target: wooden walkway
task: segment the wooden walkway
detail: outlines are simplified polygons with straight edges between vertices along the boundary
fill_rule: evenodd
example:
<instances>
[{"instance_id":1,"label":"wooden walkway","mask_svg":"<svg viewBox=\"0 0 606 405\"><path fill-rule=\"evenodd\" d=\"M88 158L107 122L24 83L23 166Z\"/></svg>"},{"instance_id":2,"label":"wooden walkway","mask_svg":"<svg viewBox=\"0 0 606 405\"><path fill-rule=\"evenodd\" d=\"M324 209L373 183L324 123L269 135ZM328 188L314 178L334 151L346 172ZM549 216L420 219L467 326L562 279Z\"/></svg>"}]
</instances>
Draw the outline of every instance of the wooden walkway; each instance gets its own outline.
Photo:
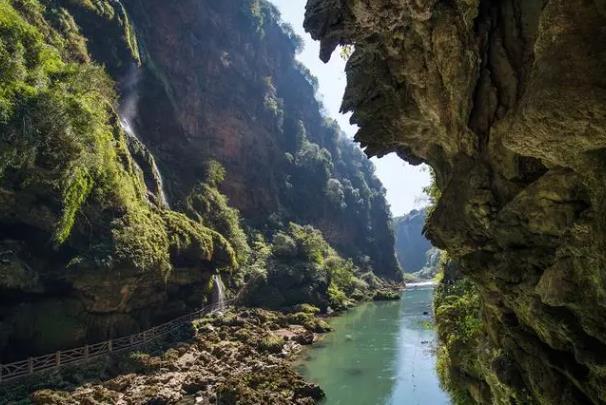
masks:
<instances>
[{"instance_id":1,"label":"wooden walkway","mask_svg":"<svg viewBox=\"0 0 606 405\"><path fill-rule=\"evenodd\" d=\"M29 376L64 366L82 363L110 354L133 350L179 329L204 315L221 310L215 305L208 305L196 311L139 333L73 349L57 351L57 352L7 364L0 364L0 384L14 381ZM226 301L224 305L231 305L232 301Z\"/></svg>"}]
</instances>

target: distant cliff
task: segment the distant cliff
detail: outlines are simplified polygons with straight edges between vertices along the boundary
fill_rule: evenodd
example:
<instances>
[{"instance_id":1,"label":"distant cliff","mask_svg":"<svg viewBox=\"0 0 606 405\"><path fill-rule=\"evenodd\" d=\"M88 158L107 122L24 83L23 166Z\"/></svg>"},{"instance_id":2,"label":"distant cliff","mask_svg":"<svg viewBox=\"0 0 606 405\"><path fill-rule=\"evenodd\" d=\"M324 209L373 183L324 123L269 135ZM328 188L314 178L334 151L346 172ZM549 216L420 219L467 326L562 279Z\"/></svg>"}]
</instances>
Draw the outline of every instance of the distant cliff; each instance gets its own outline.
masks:
<instances>
[{"instance_id":1,"label":"distant cliff","mask_svg":"<svg viewBox=\"0 0 606 405\"><path fill-rule=\"evenodd\" d=\"M404 271L408 273L413 273L418 271L423 268L426 262L425 253L432 247L430 242L423 234L423 229L425 222L425 209L414 210L403 216L394 218L394 229L396 241L396 255Z\"/></svg>"}]
</instances>

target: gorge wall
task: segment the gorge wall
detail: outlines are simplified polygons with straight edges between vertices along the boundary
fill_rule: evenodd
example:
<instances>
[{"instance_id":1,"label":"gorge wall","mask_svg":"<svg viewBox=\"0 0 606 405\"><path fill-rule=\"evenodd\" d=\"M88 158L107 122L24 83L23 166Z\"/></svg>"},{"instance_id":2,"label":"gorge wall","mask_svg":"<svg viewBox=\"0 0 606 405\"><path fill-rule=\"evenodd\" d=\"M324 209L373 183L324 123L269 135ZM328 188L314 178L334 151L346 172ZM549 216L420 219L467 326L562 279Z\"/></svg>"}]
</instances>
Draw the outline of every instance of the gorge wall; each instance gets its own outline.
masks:
<instances>
[{"instance_id":1,"label":"gorge wall","mask_svg":"<svg viewBox=\"0 0 606 405\"><path fill-rule=\"evenodd\" d=\"M305 29L322 42L321 58L327 61L338 44L356 47L347 64L348 85L342 109L353 112L352 121L361 127L356 137L370 156L394 151L412 164L424 162L432 166L441 195L427 225L429 237L437 247L447 250L455 265L472 283L479 296L481 333L465 343L469 361L449 364L463 399L483 403L602 403L606 401L606 300L606 221L604 216L606 121L606 3L601 0L473 0L452 2L432 0L308 0Z\"/></svg>"},{"instance_id":2,"label":"gorge wall","mask_svg":"<svg viewBox=\"0 0 606 405\"><path fill-rule=\"evenodd\" d=\"M129 334L169 319L207 302L214 274L219 273L232 288L242 281L242 269L253 266L257 246L294 222L316 226L326 257L342 256L369 272L397 281L401 274L394 255L389 213L381 184L373 174L373 167L353 143L342 136L337 125L323 117L314 95L314 79L294 58L299 41L280 21L276 10L265 1L56 0L4 0L0 2L0 300L0 362ZM330 263L351 267L345 259L337 258Z\"/></svg>"},{"instance_id":3,"label":"gorge wall","mask_svg":"<svg viewBox=\"0 0 606 405\"><path fill-rule=\"evenodd\" d=\"M440 251L432 246L430 241L423 234L427 213L427 208L415 209L403 216L394 218L395 249L398 260L402 268L405 273L416 273L413 275L423 279L431 278L437 273L440 255Z\"/></svg>"}]
</instances>

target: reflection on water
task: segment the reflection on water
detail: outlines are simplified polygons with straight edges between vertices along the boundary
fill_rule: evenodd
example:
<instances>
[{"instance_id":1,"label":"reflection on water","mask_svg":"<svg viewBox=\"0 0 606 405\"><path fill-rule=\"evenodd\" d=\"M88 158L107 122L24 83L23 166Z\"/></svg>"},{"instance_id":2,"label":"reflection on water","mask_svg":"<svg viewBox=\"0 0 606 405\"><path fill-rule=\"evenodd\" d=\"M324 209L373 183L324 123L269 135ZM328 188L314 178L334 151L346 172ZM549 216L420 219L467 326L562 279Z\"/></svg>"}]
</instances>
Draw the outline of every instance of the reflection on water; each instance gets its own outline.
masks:
<instances>
[{"instance_id":1,"label":"reflection on water","mask_svg":"<svg viewBox=\"0 0 606 405\"><path fill-rule=\"evenodd\" d=\"M321 385L327 394L326 404L344 405L423 404L439 405L450 403L448 397L441 389L436 375L433 349L435 345L435 333L431 326L431 302L433 289L428 285L421 288L407 290L401 301L370 303L362 305L331 321L335 331L327 335L320 344L314 346L305 353L299 370L308 378Z\"/></svg>"}]
</instances>

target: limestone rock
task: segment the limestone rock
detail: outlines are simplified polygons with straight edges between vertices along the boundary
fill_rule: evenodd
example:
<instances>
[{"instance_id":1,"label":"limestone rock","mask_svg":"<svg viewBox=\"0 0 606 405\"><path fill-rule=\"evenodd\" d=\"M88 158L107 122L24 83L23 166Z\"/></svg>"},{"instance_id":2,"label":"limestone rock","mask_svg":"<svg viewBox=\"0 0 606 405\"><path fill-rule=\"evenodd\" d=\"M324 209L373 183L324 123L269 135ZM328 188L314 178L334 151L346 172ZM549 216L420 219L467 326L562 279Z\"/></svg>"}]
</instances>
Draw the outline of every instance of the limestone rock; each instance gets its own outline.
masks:
<instances>
[{"instance_id":1,"label":"limestone rock","mask_svg":"<svg viewBox=\"0 0 606 405\"><path fill-rule=\"evenodd\" d=\"M483 301L483 321L490 334L491 350L502 350L509 361L494 362L497 371L485 371L484 389L471 382L466 386L478 402L511 403L603 403L606 399L603 363L606 350L606 307L604 300L606 291L605 148L606 134L606 18L603 1L565 0L500 1L474 0L451 2L394 0L309 0L305 28L322 43L322 59L327 60L337 44L352 44L356 48L347 65L348 86L342 109L353 112L352 121L361 127L356 137L370 156L394 151L413 164L424 162L433 166L441 196L426 228L430 239L459 262L463 273L475 282Z\"/></svg>"}]
</instances>

